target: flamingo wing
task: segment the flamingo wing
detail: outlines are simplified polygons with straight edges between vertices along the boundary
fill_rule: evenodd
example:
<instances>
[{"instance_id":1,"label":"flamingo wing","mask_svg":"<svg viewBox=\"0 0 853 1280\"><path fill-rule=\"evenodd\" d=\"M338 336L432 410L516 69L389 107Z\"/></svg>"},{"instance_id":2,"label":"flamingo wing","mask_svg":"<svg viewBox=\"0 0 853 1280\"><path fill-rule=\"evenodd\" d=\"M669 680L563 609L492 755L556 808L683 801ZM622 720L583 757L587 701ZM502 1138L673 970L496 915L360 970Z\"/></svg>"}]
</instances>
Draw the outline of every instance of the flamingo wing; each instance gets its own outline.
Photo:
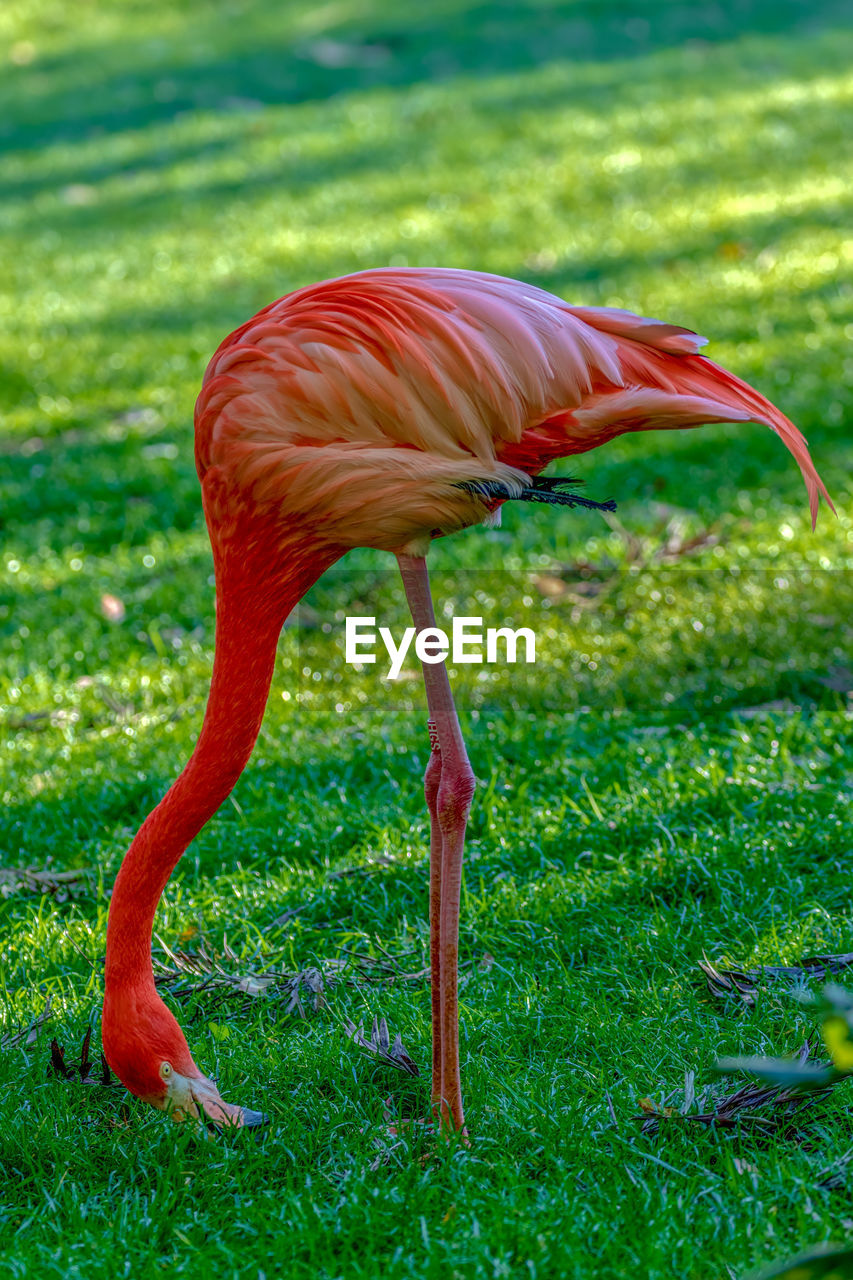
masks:
<instances>
[{"instance_id":1,"label":"flamingo wing","mask_svg":"<svg viewBox=\"0 0 853 1280\"><path fill-rule=\"evenodd\" d=\"M574 308L534 285L459 269L377 269L310 286L276 301L224 341L209 364L196 410L197 465L202 479L212 466L232 475L241 492L308 523L342 545L370 545L396 550L425 533L448 532L482 520L494 505L475 493L478 481L502 485L507 496L516 496L552 458L586 451L625 431L694 426L704 422L756 420L776 429L804 471L814 517L819 494L827 496L799 432L775 407L744 383L696 353L704 340L683 328L612 309Z\"/></svg>"}]
</instances>

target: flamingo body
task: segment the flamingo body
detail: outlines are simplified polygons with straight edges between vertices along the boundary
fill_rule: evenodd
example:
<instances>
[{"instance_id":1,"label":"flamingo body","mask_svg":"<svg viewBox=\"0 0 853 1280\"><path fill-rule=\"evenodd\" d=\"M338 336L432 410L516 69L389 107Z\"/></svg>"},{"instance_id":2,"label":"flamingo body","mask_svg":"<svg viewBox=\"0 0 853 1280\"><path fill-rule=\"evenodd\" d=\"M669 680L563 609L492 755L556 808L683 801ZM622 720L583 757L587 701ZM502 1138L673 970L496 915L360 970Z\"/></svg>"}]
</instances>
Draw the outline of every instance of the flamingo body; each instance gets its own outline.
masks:
<instances>
[{"instance_id":1,"label":"flamingo body","mask_svg":"<svg viewBox=\"0 0 853 1280\"><path fill-rule=\"evenodd\" d=\"M183 850L233 787L252 751L269 691L278 633L288 612L326 568L353 546L370 546L397 554L415 623L428 626L431 612L424 557L431 538L494 519L502 501L515 497L554 459L588 451L625 432L693 427L714 421L754 421L771 426L792 453L805 478L813 523L821 495L831 504L799 431L777 408L747 384L697 353L704 340L686 329L613 309L574 307L534 286L505 278L453 269L379 269L309 286L272 303L223 341L208 366L196 408L196 459L218 582L216 648L211 689L199 742L186 768L140 829L119 872L109 918L103 1036L107 1060L131 1091L180 1116L204 1111L219 1122L252 1123L253 1114L226 1103L193 1062L179 1025L155 992L150 957L151 928L159 896ZM461 1127L455 1019L455 944L464 829L473 783L443 669L423 668L435 737L425 785L432 827L431 907L434 1042L445 1045L434 1062L433 1100L455 1093L446 1115Z\"/></svg>"},{"instance_id":2,"label":"flamingo body","mask_svg":"<svg viewBox=\"0 0 853 1280\"><path fill-rule=\"evenodd\" d=\"M706 340L682 328L611 309L574 308L539 288L501 277L450 269L379 269L311 286L273 303L223 342L208 366L196 412L196 460L201 479L211 467L221 467L258 506L273 503L320 541L395 551L434 532L449 533L483 520L488 510L459 482L501 479L511 494L554 459L588 451L626 431L695 426L708 422L757 420L773 427L793 452L807 480L813 517L822 488L798 429L758 393L696 352Z\"/></svg>"}]
</instances>

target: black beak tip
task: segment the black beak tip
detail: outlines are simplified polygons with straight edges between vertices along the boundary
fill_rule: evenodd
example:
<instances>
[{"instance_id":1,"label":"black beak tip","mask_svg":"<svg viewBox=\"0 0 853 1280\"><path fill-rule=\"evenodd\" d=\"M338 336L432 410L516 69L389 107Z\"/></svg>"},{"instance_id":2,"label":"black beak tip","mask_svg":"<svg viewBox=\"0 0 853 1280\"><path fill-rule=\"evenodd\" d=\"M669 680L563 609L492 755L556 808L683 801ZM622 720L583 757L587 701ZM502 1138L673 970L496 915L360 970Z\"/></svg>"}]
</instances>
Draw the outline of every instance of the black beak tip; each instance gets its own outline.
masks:
<instances>
[{"instance_id":1,"label":"black beak tip","mask_svg":"<svg viewBox=\"0 0 853 1280\"><path fill-rule=\"evenodd\" d=\"M271 1119L268 1114L246 1108L242 1108L242 1127L257 1129L265 1127L271 1124Z\"/></svg>"}]
</instances>

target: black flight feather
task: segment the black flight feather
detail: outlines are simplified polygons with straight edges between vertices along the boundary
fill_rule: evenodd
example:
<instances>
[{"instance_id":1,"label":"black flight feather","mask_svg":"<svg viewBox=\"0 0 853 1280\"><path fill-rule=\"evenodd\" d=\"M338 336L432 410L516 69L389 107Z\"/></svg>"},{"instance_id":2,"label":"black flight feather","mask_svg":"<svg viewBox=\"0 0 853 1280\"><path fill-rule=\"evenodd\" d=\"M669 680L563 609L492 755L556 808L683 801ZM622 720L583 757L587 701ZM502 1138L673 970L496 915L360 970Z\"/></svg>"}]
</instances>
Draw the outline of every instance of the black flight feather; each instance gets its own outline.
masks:
<instances>
[{"instance_id":1,"label":"black flight feather","mask_svg":"<svg viewBox=\"0 0 853 1280\"><path fill-rule=\"evenodd\" d=\"M604 502L597 502L573 492L563 492L561 486L576 486L583 483L580 479L568 477L536 477L518 494L510 494L503 482L488 480L473 482L460 482L459 487L484 497L508 500L517 499L525 501L584 508L611 512L616 510L616 502L611 499Z\"/></svg>"}]
</instances>

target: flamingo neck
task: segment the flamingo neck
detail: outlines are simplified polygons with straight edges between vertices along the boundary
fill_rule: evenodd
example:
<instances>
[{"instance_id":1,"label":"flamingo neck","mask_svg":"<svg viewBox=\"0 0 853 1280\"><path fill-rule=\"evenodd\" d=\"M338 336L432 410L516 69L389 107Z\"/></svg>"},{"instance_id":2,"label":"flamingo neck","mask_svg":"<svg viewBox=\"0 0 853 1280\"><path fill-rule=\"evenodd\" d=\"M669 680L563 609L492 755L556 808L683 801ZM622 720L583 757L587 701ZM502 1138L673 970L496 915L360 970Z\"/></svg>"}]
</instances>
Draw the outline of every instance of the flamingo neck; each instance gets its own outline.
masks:
<instances>
[{"instance_id":1,"label":"flamingo neck","mask_svg":"<svg viewBox=\"0 0 853 1280\"><path fill-rule=\"evenodd\" d=\"M278 574L252 572L251 552L230 559L216 554L217 600L215 651L211 685L199 740L186 766L157 807L147 816L124 858L114 886L108 920L105 976L107 995L131 991L155 993L150 949L154 915L165 885L185 849L232 790L249 759L261 725L274 668L277 639L285 619L313 583L339 555L328 551L306 554L304 548L293 547Z\"/></svg>"}]
</instances>

